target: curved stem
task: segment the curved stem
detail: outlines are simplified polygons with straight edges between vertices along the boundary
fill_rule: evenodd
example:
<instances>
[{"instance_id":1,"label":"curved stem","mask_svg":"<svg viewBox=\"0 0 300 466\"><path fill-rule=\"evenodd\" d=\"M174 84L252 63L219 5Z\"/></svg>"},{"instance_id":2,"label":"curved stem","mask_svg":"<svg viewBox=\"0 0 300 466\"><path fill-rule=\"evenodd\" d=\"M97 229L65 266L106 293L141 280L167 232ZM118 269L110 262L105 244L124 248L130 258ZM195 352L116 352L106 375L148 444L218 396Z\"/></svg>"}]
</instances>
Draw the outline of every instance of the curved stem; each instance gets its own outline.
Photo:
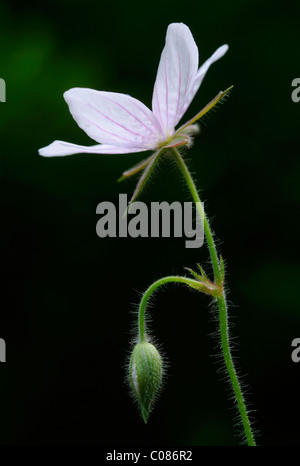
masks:
<instances>
[{"instance_id":1,"label":"curved stem","mask_svg":"<svg viewBox=\"0 0 300 466\"><path fill-rule=\"evenodd\" d=\"M252 432L250 423L241 389L232 358L230 350L230 341L228 327L228 315L224 289L222 281L222 275L220 269L217 253L212 234L202 205L195 185L191 175L184 161L178 151L173 147L173 154L185 179L204 225L204 230L209 250L215 278L215 283L220 286L220 293L217 299L219 311L220 329L221 342L223 355L226 366L230 379L237 403L243 426L247 440L249 446L255 446L255 441Z\"/></svg>"},{"instance_id":2,"label":"curved stem","mask_svg":"<svg viewBox=\"0 0 300 466\"><path fill-rule=\"evenodd\" d=\"M199 285L196 280L190 279L186 277L174 276L169 276L160 279L153 283L146 291L143 295L139 308L138 323L139 337L139 343L142 343L146 341L145 332L145 310L149 299L154 291L159 287L167 283L174 282L180 283L184 283L192 287Z\"/></svg>"}]
</instances>

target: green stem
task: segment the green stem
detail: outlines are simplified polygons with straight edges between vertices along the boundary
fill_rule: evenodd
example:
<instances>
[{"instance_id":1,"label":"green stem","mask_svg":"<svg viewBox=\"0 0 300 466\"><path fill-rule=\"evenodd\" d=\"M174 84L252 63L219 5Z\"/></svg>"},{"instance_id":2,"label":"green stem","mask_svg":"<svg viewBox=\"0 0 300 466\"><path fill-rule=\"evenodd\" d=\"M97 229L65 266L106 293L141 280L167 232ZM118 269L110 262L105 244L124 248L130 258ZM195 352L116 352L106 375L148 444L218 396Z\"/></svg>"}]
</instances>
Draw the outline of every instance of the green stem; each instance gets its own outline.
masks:
<instances>
[{"instance_id":1,"label":"green stem","mask_svg":"<svg viewBox=\"0 0 300 466\"><path fill-rule=\"evenodd\" d=\"M237 375L233 364L232 357L230 350L228 323L226 300L223 292L222 296L217 298L219 310L220 330L221 339L223 354L227 370L230 377L231 382L237 402L238 407L242 421L247 441L249 446L255 446L255 442L251 428L250 422L248 416L243 396Z\"/></svg>"},{"instance_id":2,"label":"green stem","mask_svg":"<svg viewBox=\"0 0 300 466\"><path fill-rule=\"evenodd\" d=\"M184 161L176 148L172 148L173 153L176 161L185 179L194 201L200 217L203 223L205 236L206 236L207 243L211 258L214 274L216 284L221 284L221 274L216 249L213 238L205 212L196 188L195 184L189 171Z\"/></svg>"},{"instance_id":3,"label":"green stem","mask_svg":"<svg viewBox=\"0 0 300 466\"><path fill-rule=\"evenodd\" d=\"M228 327L228 314L225 296L217 253L212 234L202 205L195 185L191 175L184 161L178 151L173 147L173 154L185 179L204 225L204 230L210 254L216 285L220 285L220 293L217 299L219 311L220 331L222 350L225 363L236 399L243 426L247 440L249 446L255 446L255 441L251 429L251 427L246 408L240 385L233 362L230 350L230 341Z\"/></svg>"},{"instance_id":4,"label":"green stem","mask_svg":"<svg viewBox=\"0 0 300 466\"><path fill-rule=\"evenodd\" d=\"M143 295L139 308L138 322L139 336L139 343L142 343L146 341L145 332L145 310L149 299L154 291L159 287L167 283L174 282L180 283L184 283L188 285L193 287L198 285L198 281L185 277L173 276L169 276L160 279L153 283L146 291Z\"/></svg>"}]
</instances>

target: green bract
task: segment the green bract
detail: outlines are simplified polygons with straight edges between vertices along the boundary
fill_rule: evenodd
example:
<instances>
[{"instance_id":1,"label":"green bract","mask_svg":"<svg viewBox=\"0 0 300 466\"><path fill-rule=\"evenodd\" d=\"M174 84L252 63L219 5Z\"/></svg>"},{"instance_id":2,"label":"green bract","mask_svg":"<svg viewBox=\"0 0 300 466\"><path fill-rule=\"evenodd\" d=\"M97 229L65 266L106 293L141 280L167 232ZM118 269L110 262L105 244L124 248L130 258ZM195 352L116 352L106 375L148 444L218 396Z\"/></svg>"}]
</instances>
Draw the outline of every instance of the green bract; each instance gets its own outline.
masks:
<instances>
[{"instance_id":1,"label":"green bract","mask_svg":"<svg viewBox=\"0 0 300 466\"><path fill-rule=\"evenodd\" d=\"M162 360L160 355L156 348L151 343L143 342L136 345L133 351L130 362L130 382L135 396L139 404L144 422L147 423L152 404L159 389L162 378Z\"/></svg>"}]
</instances>

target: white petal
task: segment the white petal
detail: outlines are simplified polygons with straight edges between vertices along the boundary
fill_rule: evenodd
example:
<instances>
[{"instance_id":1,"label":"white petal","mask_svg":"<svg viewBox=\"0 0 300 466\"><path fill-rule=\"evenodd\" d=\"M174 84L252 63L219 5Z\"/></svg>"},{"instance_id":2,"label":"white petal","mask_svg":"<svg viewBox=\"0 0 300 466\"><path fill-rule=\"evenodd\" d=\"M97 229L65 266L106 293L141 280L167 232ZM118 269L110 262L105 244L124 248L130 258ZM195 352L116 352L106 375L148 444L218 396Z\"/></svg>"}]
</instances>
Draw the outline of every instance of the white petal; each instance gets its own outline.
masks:
<instances>
[{"instance_id":1,"label":"white petal","mask_svg":"<svg viewBox=\"0 0 300 466\"><path fill-rule=\"evenodd\" d=\"M227 44L224 44L216 50L212 56L201 66L196 75L196 77L190 93L186 101L183 110L184 110L183 114L185 112L193 99L199 88L209 68L213 63L221 58L222 58L229 48Z\"/></svg>"},{"instance_id":2,"label":"white petal","mask_svg":"<svg viewBox=\"0 0 300 466\"><path fill-rule=\"evenodd\" d=\"M74 88L64 93L64 97L69 106L70 112L77 123L91 138L100 143L124 147L138 147L150 149L157 147L157 141L162 138L159 132L159 124L156 118L153 114L144 104L128 95L82 88Z\"/></svg>"},{"instance_id":3,"label":"white petal","mask_svg":"<svg viewBox=\"0 0 300 466\"><path fill-rule=\"evenodd\" d=\"M103 144L96 145L88 147L74 144L62 141L55 141L47 146L43 148L39 149L39 154L46 157L71 155L81 153L104 154L120 154L125 153L142 152L148 149L134 148L125 148Z\"/></svg>"},{"instance_id":4,"label":"white petal","mask_svg":"<svg viewBox=\"0 0 300 466\"><path fill-rule=\"evenodd\" d=\"M194 84L198 68L198 49L191 33L188 27L182 23L172 23L168 28L166 38L166 43L162 53L159 65L153 94L152 105L154 115L158 118L165 133L166 137L170 136L174 128L183 115L187 107L185 104L188 97Z\"/></svg>"}]
</instances>

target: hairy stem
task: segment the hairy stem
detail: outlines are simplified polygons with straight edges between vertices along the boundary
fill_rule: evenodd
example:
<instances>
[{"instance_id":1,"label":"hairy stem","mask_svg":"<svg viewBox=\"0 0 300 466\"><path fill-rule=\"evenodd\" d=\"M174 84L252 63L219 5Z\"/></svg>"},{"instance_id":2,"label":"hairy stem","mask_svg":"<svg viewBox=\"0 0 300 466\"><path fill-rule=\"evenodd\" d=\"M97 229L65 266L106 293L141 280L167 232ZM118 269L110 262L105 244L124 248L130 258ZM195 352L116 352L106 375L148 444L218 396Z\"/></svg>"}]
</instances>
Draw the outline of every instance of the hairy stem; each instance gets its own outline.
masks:
<instances>
[{"instance_id":1,"label":"hairy stem","mask_svg":"<svg viewBox=\"0 0 300 466\"><path fill-rule=\"evenodd\" d=\"M173 154L178 165L185 179L194 201L200 217L203 223L205 236L206 236L207 243L212 263L214 274L216 284L221 284L221 274L216 249L213 238L205 212L196 188L195 184L189 171L184 161L176 148L172 148Z\"/></svg>"},{"instance_id":2,"label":"hairy stem","mask_svg":"<svg viewBox=\"0 0 300 466\"><path fill-rule=\"evenodd\" d=\"M255 446L255 442L251 428L250 422L248 416L242 392L233 362L230 350L230 342L228 328L228 320L227 313L226 300L223 292L222 296L217 298L219 310L220 331L222 347L223 354L226 366L234 392L240 414L248 445L249 446Z\"/></svg>"},{"instance_id":3,"label":"hairy stem","mask_svg":"<svg viewBox=\"0 0 300 466\"><path fill-rule=\"evenodd\" d=\"M254 446L255 443L242 392L233 362L230 350L230 341L228 327L228 314L224 289L222 281L222 275L215 245L210 227L206 217L205 212L192 177L184 161L178 151L174 147L172 150L176 161L185 179L204 225L204 230L214 272L215 284L219 286L220 292L217 300L219 311L220 333L222 350L224 359L231 383L236 399L247 441L249 446Z\"/></svg>"},{"instance_id":4,"label":"hairy stem","mask_svg":"<svg viewBox=\"0 0 300 466\"><path fill-rule=\"evenodd\" d=\"M150 286L143 295L139 308L139 312L138 317L139 343L142 343L146 341L145 330L145 310L148 302L153 292L159 287L167 283L173 282L180 283L184 283L189 286L194 287L198 285L198 281L185 277L173 276L169 276L160 279L150 285Z\"/></svg>"}]
</instances>

